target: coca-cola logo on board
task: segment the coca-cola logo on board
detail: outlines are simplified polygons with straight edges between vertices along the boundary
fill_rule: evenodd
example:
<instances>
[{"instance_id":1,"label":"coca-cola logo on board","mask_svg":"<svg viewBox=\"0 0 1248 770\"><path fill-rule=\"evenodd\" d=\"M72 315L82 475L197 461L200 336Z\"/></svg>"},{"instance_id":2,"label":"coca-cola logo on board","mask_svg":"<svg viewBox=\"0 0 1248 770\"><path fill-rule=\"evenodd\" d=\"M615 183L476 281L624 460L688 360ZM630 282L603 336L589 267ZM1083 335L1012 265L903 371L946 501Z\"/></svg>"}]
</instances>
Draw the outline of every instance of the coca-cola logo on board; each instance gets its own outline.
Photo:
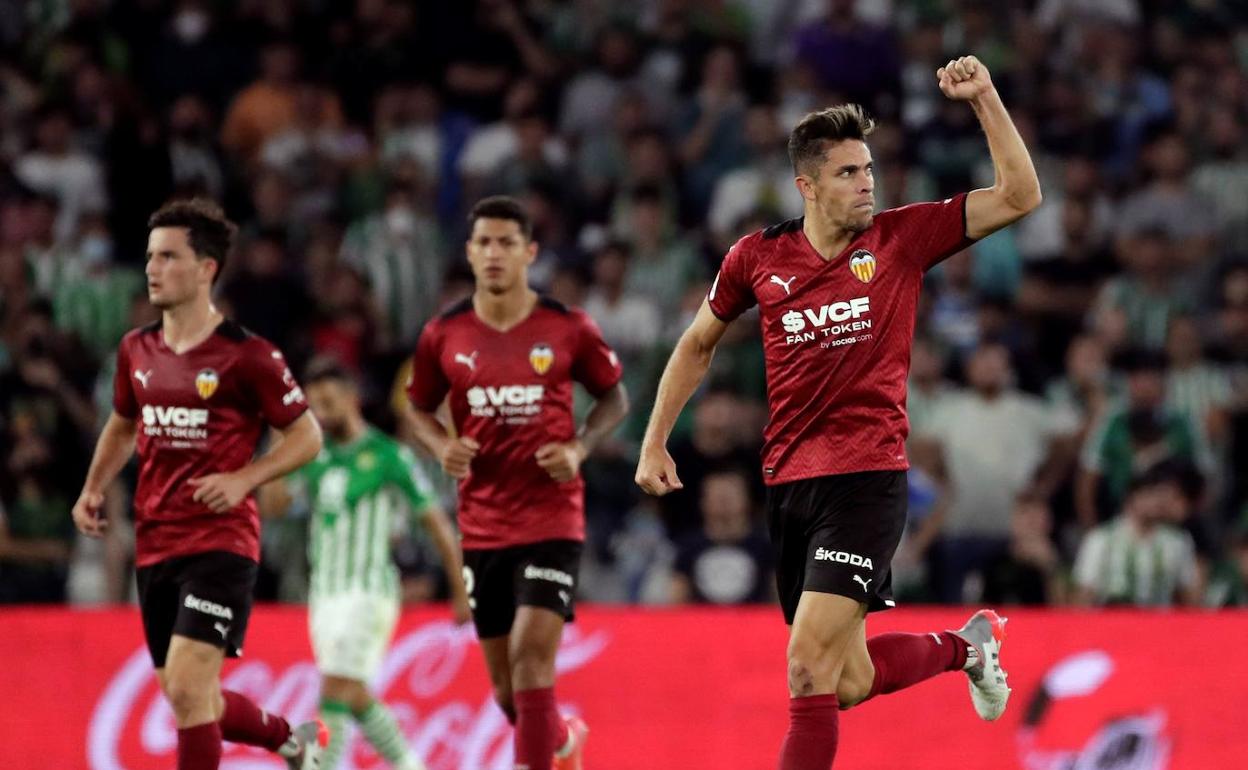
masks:
<instances>
[{"instance_id":1,"label":"coca-cola logo on board","mask_svg":"<svg viewBox=\"0 0 1248 770\"><path fill-rule=\"evenodd\" d=\"M468 660L480 666L473 629L435 620L404 633L393 642L374 683L374 692L392 709L410 745L432 770L510 770L512 763L510 728L487 688L456 686ZM176 756L177 731L172 712L159 690L147 650L139 647L117 670L93 710L88 733L87 753L91 770L143 770L168 767ZM319 674L311 660L301 660L279 670L267 661L244 659L225 674L222 686L248 695L265 709L297 723L314 717L319 700ZM600 629L585 634L575 626L567 627L556 663L561 675L589 665L609 645L609 635ZM262 750L226 742L221 770L276 770L284 765L280 759ZM369 770L386 766L355 730L339 770ZM560 703L562 709L577 711L575 700Z\"/></svg>"}]
</instances>

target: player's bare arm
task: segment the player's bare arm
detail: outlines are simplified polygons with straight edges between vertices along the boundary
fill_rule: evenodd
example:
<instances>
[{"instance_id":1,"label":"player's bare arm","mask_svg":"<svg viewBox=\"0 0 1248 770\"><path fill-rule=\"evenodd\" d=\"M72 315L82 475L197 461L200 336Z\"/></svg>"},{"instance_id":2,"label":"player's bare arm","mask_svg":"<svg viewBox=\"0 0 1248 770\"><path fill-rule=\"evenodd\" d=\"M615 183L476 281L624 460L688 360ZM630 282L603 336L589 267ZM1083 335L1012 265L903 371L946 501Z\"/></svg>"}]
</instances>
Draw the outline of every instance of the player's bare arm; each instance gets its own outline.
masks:
<instances>
[{"instance_id":1,"label":"player's bare arm","mask_svg":"<svg viewBox=\"0 0 1248 770\"><path fill-rule=\"evenodd\" d=\"M471 614L466 587L463 578L462 561L456 535L447 515L440 507L432 506L424 511L422 520L438 552L444 566L451 595L452 607L455 622L460 625L470 620Z\"/></svg>"},{"instance_id":2,"label":"player's bare arm","mask_svg":"<svg viewBox=\"0 0 1248 770\"><path fill-rule=\"evenodd\" d=\"M576 479L581 464L593 451L595 447L618 427L628 413L628 399L626 389L622 383L618 383L596 400L576 438L571 441L548 443L539 448L535 456L538 463L556 482L562 483Z\"/></svg>"},{"instance_id":3,"label":"player's bare arm","mask_svg":"<svg viewBox=\"0 0 1248 770\"><path fill-rule=\"evenodd\" d=\"M994 182L993 187L971 191L966 202L966 234L973 239L982 238L1016 221L1040 205L1042 197L1038 176L1026 147L991 80L988 68L973 55L951 60L937 71L939 88L947 98L970 103L985 133L994 167Z\"/></svg>"},{"instance_id":4,"label":"player's bare arm","mask_svg":"<svg viewBox=\"0 0 1248 770\"><path fill-rule=\"evenodd\" d=\"M677 475L675 465L665 445L678 416L708 371L716 347L728 325L713 314L708 302L704 301L693 321L678 342L666 366L660 381L654 407L643 439L635 481L646 493L660 496L683 487Z\"/></svg>"},{"instance_id":5,"label":"player's bare arm","mask_svg":"<svg viewBox=\"0 0 1248 770\"><path fill-rule=\"evenodd\" d=\"M409 406L403 413L416 439L430 454L438 459L445 473L450 477L462 480L468 476L472 460L480 449L480 444L470 437L453 436L448 433L445 426L434 413Z\"/></svg>"},{"instance_id":6,"label":"player's bare arm","mask_svg":"<svg viewBox=\"0 0 1248 770\"><path fill-rule=\"evenodd\" d=\"M322 448L322 437L319 425L308 411L280 430L280 439L272 449L261 457L234 472L213 474L193 479L188 482L195 489L193 500L204 504L217 514L232 510L257 487L291 472L315 458Z\"/></svg>"},{"instance_id":7,"label":"player's bare arm","mask_svg":"<svg viewBox=\"0 0 1248 770\"><path fill-rule=\"evenodd\" d=\"M108 520L100 517L100 511L104 501L104 493L129 460L135 449L137 430L137 423L133 420L122 417L114 412L110 416L98 440L82 491L72 510L73 521L81 533L94 537L101 537L107 528Z\"/></svg>"}]
</instances>

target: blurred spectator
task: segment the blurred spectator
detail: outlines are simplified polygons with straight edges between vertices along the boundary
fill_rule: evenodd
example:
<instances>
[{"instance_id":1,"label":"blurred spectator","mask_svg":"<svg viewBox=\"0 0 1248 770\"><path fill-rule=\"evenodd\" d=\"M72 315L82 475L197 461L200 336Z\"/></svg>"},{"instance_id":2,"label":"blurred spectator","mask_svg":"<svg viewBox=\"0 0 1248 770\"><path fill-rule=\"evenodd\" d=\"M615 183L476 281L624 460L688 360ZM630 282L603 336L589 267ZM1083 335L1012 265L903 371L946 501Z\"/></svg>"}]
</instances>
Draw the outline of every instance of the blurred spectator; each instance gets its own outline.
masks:
<instances>
[{"instance_id":1,"label":"blurred spectator","mask_svg":"<svg viewBox=\"0 0 1248 770\"><path fill-rule=\"evenodd\" d=\"M1161 350L1173 315L1189 312L1193 307L1189 286L1184 285L1183 276L1191 274L1180 270L1173 260L1173 243L1164 229L1150 228L1135 233L1129 237L1130 247L1119 254L1128 272L1112 278L1103 286L1095 301L1089 320L1103 341L1116 351L1128 346L1141 346L1155 350Z\"/></svg>"},{"instance_id":2,"label":"blurred spectator","mask_svg":"<svg viewBox=\"0 0 1248 770\"><path fill-rule=\"evenodd\" d=\"M536 143L537 147L525 146L530 163L539 160L553 168L562 168L568 163L568 150L562 138L547 131L544 123L539 127L533 123L544 119L539 116L542 109L540 86L534 79L523 79L515 82L507 91L502 120L483 126L472 133L458 161L458 168L465 181L467 197L474 199L490 187L491 178L521 151L523 138L530 145ZM535 148L540 158L531 157Z\"/></svg>"},{"instance_id":3,"label":"blurred spectator","mask_svg":"<svg viewBox=\"0 0 1248 770\"><path fill-rule=\"evenodd\" d=\"M296 123L300 112L300 88L296 79L300 69L299 50L288 41L277 41L266 46L260 53L260 77L240 92L231 103L222 127L222 144L241 163L250 164L268 141ZM341 107L335 94L315 90L304 97L312 103L303 107L304 114L311 112L325 127L336 127L342 123Z\"/></svg>"},{"instance_id":4,"label":"blurred spectator","mask_svg":"<svg viewBox=\"0 0 1248 770\"><path fill-rule=\"evenodd\" d=\"M114 249L111 236L102 217L92 217L85 222L70 259L60 272L55 287L51 292L56 323L59 328L76 336L90 352L96 362L111 354L129 327L130 298L145 286L146 280L139 271L113 264Z\"/></svg>"},{"instance_id":5,"label":"blurred spectator","mask_svg":"<svg viewBox=\"0 0 1248 770\"><path fill-rule=\"evenodd\" d=\"M679 156L685 175L685 190L695 211L706 211L716 179L744 162L746 154L746 141L743 130L747 107L746 95L742 89L741 64L734 49L729 46L719 46L710 51L703 62L701 80L691 99L679 110L675 120L674 135L680 137Z\"/></svg>"},{"instance_id":6,"label":"blurred spectator","mask_svg":"<svg viewBox=\"0 0 1248 770\"><path fill-rule=\"evenodd\" d=\"M385 336L379 343L380 348L413 345L422 325L436 313L438 297L446 270L443 239L436 222L429 218L418 192L409 185L394 182L386 193L385 209L351 224L342 240L340 260L366 277L373 302L380 312Z\"/></svg>"},{"instance_id":7,"label":"blurred spectator","mask_svg":"<svg viewBox=\"0 0 1248 770\"><path fill-rule=\"evenodd\" d=\"M240 245L237 264L220 290L234 320L272 342L281 350L293 355L292 344L300 330L298 320L305 316L309 301L303 282L294 276L288 268L284 239L281 233L267 231L256 234Z\"/></svg>"},{"instance_id":8,"label":"blurred spectator","mask_svg":"<svg viewBox=\"0 0 1248 770\"><path fill-rule=\"evenodd\" d=\"M939 411L941 404L955 392L952 385L944 376L946 362L943 352L933 339L917 336L912 348L906 407L912 436L924 436L930 432L933 418Z\"/></svg>"},{"instance_id":9,"label":"blurred spectator","mask_svg":"<svg viewBox=\"0 0 1248 770\"><path fill-rule=\"evenodd\" d=\"M1101 286L1115 271L1114 261L1104 243L1095 233L1094 210L1088 201L1078 198L1067 198L1061 208L1061 244L1057 252L1026 262L1016 302L1018 311L1023 314L1036 334L1039 353L1046 362L1051 363L1061 360L1071 339L1082 331L1085 319Z\"/></svg>"},{"instance_id":10,"label":"blurred spectator","mask_svg":"<svg viewBox=\"0 0 1248 770\"><path fill-rule=\"evenodd\" d=\"M899 106L901 65L895 36L889 28L862 21L856 13L857 0L828 0L825 18L798 29L794 44L795 59L813 72L824 90L836 95L836 100L846 100L868 105L877 113L896 114Z\"/></svg>"},{"instance_id":11,"label":"blurred spectator","mask_svg":"<svg viewBox=\"0 0 1248 770\"><path fill-rule=\"evenodd\" d=\"M595 45L595 64L574 75L567 84L558 123L560 132L575 139L588 134L609 123L618 98L633 85L644 86L641 82L633 83L639 58L637 36L630 28L612 24L601 31Z\"/></svg>"},{"instance_id":12,"label":"blurred spectator","mask_svg":"<svg viewBox=\"0 0 1248 770\"><path fill-rule=\"evenodd\" d=\"M654 299L643 293L625 293L626 277L630 269L631 254L628 244L620 242L610 242L599 251L593 261L593 287L584 301L584 308L599 325L606 340L623 358L626 370L639 361L640 356L650 347L658 336L660 325L659 311Z\"/></svg>"},{"instance_id":13,"label":"blurred spectator","mask_svg":"<svg viewBox=\"0 0 1248 770\"><path fill-rule=\"evenodd\" d=\"M662 192L659 188L647 185L634 188L629 196L627 238L632 250L632 264L626 280L627 293L653 298L664 316L668 316L680 302L687 286L705 275L706 271L695 246L680 230L665 210Z\"/></svg>"},{"instance_id":14,"label":"blurred spectator","mask_svg":"<svg viewBox=\"0 0 1248 770\"><path fill-rule=\"evenodd\" d=\"M170 137L169 144L169 154L172 179L175 189L186 195L202 194L219 200L225 192L225 173L213 133L212 115L207 104L197 95L186 95L178 98L171 107L168 120Z\"/></svg>"},{"instance_id":15,"label":"blurred spectator","mask_svg":"<svg viewBox=\"0 0 1248 770\"><path fill-rule=\"evenodd\" d=\"M35 450L47 453L38 467L15 469L13 461L25 445L19 446L5 471L15 473L15 491L8 509L0 502L0 603L58 603L64 601L68 569L74 538L74 530L70 513L71 501L55 493L55 487L50 481L52 457L49 449Z\"/></svg>"},{"instance_id":16,"label":"blurred spectator","mask_svg":"<svg viewBox=\"0 0 1248 770\"><path fill-rule=\"evenodd\" d=\"M704 481L715 469L725 467L756 468L758 462L757 453L746 447L743 440L742 406L740 397L731 391L715 389L706 393L694 404L692 429L688 436L672 441L670 451L684 487L663 497L661 503L664 521L672 538L677 541L700 526L699 509Z\"/></svg>"},{"instance_id":17,"label":"blurred spectator","mask_svg":"<svg viewBox=\"0 0 1248 770\"><path fill-rule=\"evenodd\" d=\"M1126 397L1124 403L1108 411L1090 431L1083 445L1076 491L1076 505L1080 525L1086 529L1102 520L1106 511L1117 509L1123 502L1132 479L1165 460L1187 461L1207 470L1211 462L1197 430L1189 418L1166 409L1165 359L1159 354L1144 350L1134 350L1120 355L1118 365L1126 379Z\"/></svg>"},{"instance_id":18,"label":"blurred spectator","mask_svg":"<svg viewBox=\"0 0 1248 770\"><path fill-rule=\"evenodd\" d=\"M736 604L767 601L773 593L771 548L766 536L756 525L748 480L742 473L735 471L717 471L703 478L700 498L702 529L678 541L672 586L672 603Z\"/></svg>"},{"instance_id":19,"label":"blurred spectator","mask_svg":"<svg viewBox=\"0 0 1248 770\"><path fill-rule=\"evenodd\" d=\"M706 223L726 249L735 239L727 236L737 223L757 211L768 212L769 218L784 219L802 216L803 200L795 188L793 169L786 152L787 134L778 124L773 106L765 104L750 105L745 113L743 129L746 151L742 164L726 173L720 174L713 190Z\"/></svg>"},{"instance_id":20,"label":"blurred spectator","mask_svg":"<svg viewBox=\"0 0 1248 770\"><path fill-rule=\"evenodd\" d=\"M1194 545L1191 536L1167 523L1174 513L1167 508L1175 497L1172 487L1178 482L1164 474L1147 474L1131 481L1121 513L1090 532L1080 548L1074 565L1075 602L1082 605L1128 605L1144 607L1163 607L1177 604L1196 605L1200 599L1200 580Z\"/></svg>"},{"instance_id":21,"label":"blurred spectator","mask_svg":"<svg viewBox=\"0 0 1248 770\"><path fill-rule=\"evenodd\" d=\"M62 108L52 104L41 110L38 116L34 147L17 159L13 167L15 175L26 185L42 194L52 196L58 201L59 211L55 226L55 234L58 239L68 239L75 235L80 218L86 213L99 213L106 210L108 203L104 185L103 169L97 159L79 150L74 144L70 115Z\"/></svg>"},{"instance_id":22,"label":"blurred spectator","mask_svg":"<svg viewBox=\"0 0 1248 770\"><path fill-rule=\"evenodd\" d=\"M1015 504L1012 515L1008 547L996 557L988 562L984 569L982 602L994 605L1005 604L1039 606L1064 604L1066 594L1061 556L1052 538L1053 520L1048 506L1040 500L1022 498Z\"/></svg>"},{"instance_id":23,"label":"blurred spectator","mask_svg":"<svg viewBox=\"0 0 1248 770\"><path fill-rule=\"evenodd\" d=\"M1224 445L1228 434L1228 412L1232 405L1232 387L1229 375L1224 368L1208 360L1204 354L1204 337L1195 319L1189 316L1176 316L1171 322L1167 338L1166 349L1168 368L1166 378L1166 409L1183 416L1216 447Z\"/></svg>"},{"instance_id":24,"label":"blurred spectator","mask_svg":"<svg viewBox=\"0 0 1248 770\"><path fill-rule=\"evenodd\" d=\"M937 594L942 602L961 602L967 575L980 572L1007 549L1011 531L1010 513L1021 496L1047 500L1067 469L1072 449L1069 438L1076 428L1069 416L1050 411L1038 398L1018 392L1011 384L1012 375L1007 351L1001 345L989 343L978 348L965 366L969 389L945 398L936 406L925 435L916 438L916 457L944 483L946 497L917 533L913 547L921 555L930 544Z\"/></svg>"},{"instance_id":25,"label":"blurred spectator","mask_svg":"<svg viewBox=\"0 0 1248 770\"><path fill-rule=\"evenodd\" d=\"M1143 158L1153 179L1146 187L1128 197L1119 209L1117 243L1120 258L1128 262L1141 247L1137 239L1158 230L1166 237L1165 264L1172 279L1174 268L1181 266L1196 266L1208 260L1212 251L1215 228L1212 202L1193 190L1188 178L1192 167L1191 157L1186 145L1177 133L1163 132L1149 144Z\"/></svg>"},{"instance_id":26,"label":"blurred spectator","mask_svg":"<svg viewBox=\"0 0 1248 770\"><path fill-rule=\"evenodd\" d=\"M1212 607L1248 607L1248 525L1241 524L1229 543L1227 557L1215 566L1211 576L1205 598L1205 605Z\"/></svg>"},{"instance_id":27,"label":"blurred spectator","mask_svg":"<svg viewBox=\"0 0 1248 770\"><path fill-rule=\"evenodd\" d=\"M1200 160L1191 177L1191 189L1210 205L1223 248L1230 253L1248 254L1248 141L1245 135L1243 119L1229 105L1218 105L1211 110L1202 138L1206 157Z\"/></svg>"}]
</instances>

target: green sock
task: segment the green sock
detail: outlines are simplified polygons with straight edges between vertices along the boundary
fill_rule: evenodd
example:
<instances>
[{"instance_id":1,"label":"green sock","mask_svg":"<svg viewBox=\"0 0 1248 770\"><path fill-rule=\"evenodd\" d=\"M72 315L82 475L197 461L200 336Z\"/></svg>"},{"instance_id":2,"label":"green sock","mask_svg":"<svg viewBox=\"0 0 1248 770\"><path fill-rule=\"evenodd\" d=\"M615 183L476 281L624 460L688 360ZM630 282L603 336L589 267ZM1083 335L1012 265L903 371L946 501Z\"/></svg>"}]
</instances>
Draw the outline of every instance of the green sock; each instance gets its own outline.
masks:
<instances>
[{"instance_id":1,"label":"green sock","mask_svg":"<svg viewBox=\"0 0 1248 770\"><path fill-rule=\"evenodd\" d=\"M330 732L330 740L320 759L319 770L335 770L347 745L347 732L352 721L352 715L350 707L346 703L327 699L322 699L320 707L320 714L322 720Z\"/></svg>"},{"instance_id":2,"label":"green sock","mask_svg":"<svg viewBox=\"0 0 1248 770\"><path fill-rule=\"evenodd\" d=\"M355 716L366 738L374 748L392 767L404 770L425 770L424 764L411 753L395 719L388 709L379 701L374 701L365 711Z\"/></svg>"}]
</instances>

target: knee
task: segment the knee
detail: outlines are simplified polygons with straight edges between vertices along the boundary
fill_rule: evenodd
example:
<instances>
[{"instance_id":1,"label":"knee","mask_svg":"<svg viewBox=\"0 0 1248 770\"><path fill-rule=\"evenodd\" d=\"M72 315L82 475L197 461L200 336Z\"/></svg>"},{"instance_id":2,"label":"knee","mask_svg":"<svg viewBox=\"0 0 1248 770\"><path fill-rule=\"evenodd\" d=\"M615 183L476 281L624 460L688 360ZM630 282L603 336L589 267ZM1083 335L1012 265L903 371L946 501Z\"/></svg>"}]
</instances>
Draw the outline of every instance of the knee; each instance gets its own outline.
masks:
<instances>
[{"instance_id":1,"label":"knee","mask_svg":"<svg viewBox=\"0 0 1248 770\"><path fill-rule=\"evenodd\" d=\"M165 690L167 698L176 717L181 720L205 710L212 705L215 699L211 691L188 680L177 677L170 677L167 682Z\"/></svg>"},{"instance_id":2,"label":"knee","mask_svg":"<svg viewBox=\"0 0 1248 770\"><path fill-rule=\"evenodd\" d=\"M363 713L371 704L372 698L366 687L362 682L351 680L332 678L328 678L322 682L322 697L345 705L357 714Z\"/></svg>"},{"instance_id":3,"label":"knee","mask_svg":"<svg viewBox=\"0 0 1248 770\"><path fill-rule=\"evenodd\" d=\"M553 683L555 650L548 650L539 645L531 644L518 644L511 654L511 681L513 688L520 689L549 686Z\"/></svg>"},{"instance_id":4,"label":"knee","mask_svg":"<svg viewBox=\"0 0 1248 770\"><path fill-rule=\"evenodd\" d=\"M815 645L796 638L790 641L787 653L787 678L790 695L794 697L805 697L815 694L819 682L821 670L826 662L824 652Z\"/></svg>"}]
</instances>

